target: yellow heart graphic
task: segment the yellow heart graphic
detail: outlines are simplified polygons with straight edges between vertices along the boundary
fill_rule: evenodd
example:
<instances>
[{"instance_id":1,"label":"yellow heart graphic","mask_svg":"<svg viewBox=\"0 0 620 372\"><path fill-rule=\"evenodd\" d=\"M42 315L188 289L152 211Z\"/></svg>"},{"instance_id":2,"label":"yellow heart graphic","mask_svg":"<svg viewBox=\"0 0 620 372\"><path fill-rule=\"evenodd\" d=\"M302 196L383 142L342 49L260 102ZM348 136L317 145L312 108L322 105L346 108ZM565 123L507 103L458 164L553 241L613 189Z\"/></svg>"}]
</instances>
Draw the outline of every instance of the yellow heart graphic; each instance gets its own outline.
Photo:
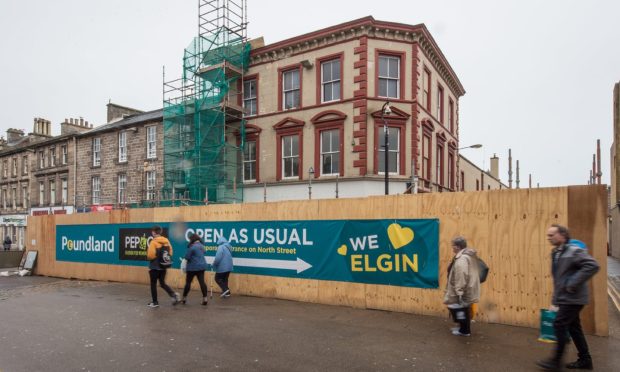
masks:
<instances>
[{"instance_id":1,"label":"yellow heart graphic","mask_svg":"<svg viewBox=\"0 0 620 372\"><path fill-rule=\"evenodd\" d=\"M412 229L408 228L402 228L398 223L392 223L387 230L389 239L396 250L410 243L414 238L414 233Z\"/></svg>"},{"instance_id":2,"label":"yellow heart graphic","mask_svg":"<svg viewBox=\"0 0 620 372\"><path fill-rule=\"evenodd\" d=\"M337 253L344 256L347 254L347 246L343 244L337 249Z\"/></svg>"}]
</instances>

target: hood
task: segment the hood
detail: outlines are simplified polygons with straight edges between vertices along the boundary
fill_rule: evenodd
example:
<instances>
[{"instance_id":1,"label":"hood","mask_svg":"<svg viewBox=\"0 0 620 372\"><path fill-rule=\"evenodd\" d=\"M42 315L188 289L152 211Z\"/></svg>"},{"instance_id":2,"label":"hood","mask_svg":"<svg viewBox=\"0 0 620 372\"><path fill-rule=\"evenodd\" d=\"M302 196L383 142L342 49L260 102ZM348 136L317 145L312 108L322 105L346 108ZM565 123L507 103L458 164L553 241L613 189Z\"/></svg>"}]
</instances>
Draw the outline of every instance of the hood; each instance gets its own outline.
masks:
<instances>
[{"instance_id":1,"label":"hood","mask_svg":"<svg viewBox=\"0 0 620 372\"><path fill-rule=\"evenodd\" d=\"M161 236L158 236L153 238L154 241L161 244L169 244L169 240L165 237Z\"/></svg>"},{"instance_id":2,"label":"hood","mask_svg":"<svg viewBox=\"0 0 620 372\"><path fill-rule=\"evenodd\" d=\"M468 248L466 248L459 252L459 256L462 255L467 255L473 257L477 257L477 253L475 249L467 247Z\"/></svg>"},{"instance_id":3,"label":"hood","mask_svg":"<svg viewBox=\"0 0 620 372\"><path fill-rule=\"evenodd\" d=\"M229 243L227 239L225 237L221 236L218 239L217 244L220 245L227 244Z\"/></svg>"}]
</instances>

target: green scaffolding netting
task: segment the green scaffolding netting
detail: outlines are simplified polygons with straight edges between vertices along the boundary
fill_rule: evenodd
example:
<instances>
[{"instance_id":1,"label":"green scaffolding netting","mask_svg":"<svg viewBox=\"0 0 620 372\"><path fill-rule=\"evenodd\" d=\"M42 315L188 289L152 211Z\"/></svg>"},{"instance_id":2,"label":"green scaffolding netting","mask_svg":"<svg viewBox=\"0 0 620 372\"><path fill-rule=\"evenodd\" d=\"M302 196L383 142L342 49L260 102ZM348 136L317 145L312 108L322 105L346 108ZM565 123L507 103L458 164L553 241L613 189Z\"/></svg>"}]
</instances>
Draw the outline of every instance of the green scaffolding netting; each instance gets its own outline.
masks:
<instances>
[{"instance_id":1,"label":"green scaffolding netting","mask_svg":"<svg viewBox=\"0 0 620 372\"><path fill-rule=\"evenodd\" d=\"M202 204L206 201L213 203L234 203L243 201L242 161L245 132L245 125L241 108L241 79L249 61L250 47L241 39L225 29L221 29L210 38L196 37L185 50L183 61L183 76L178 87L178 94L168 98L164 96L163 118L164 124L164 183L162 191L162 205Z\"/></svg>"}]
</instances>

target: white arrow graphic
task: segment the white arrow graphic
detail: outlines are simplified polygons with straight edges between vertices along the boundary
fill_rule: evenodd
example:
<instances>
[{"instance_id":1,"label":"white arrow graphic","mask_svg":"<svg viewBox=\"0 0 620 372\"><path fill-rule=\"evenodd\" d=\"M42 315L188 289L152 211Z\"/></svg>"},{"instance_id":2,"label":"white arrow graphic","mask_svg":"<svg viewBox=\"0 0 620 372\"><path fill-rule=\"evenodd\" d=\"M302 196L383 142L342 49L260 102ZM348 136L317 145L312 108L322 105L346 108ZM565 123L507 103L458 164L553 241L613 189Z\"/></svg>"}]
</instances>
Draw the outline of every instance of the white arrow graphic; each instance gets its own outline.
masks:
<instances>
[{"instance_id":1,"label":"white arrow graphic","mask_svg":"<svg viewBox=\"0 0 620 372\"><path fill-rule=\"evenodd\" d=\"M263 259L245 258L233 258L233 266L240 266L260 268L295 270L300 273L312 267L312 265L297 257L297 259L293 261L283 260ZM207 264L212 264L214 260L214 256L205 256L205 260Z\"/></svg>"}]
</instances>

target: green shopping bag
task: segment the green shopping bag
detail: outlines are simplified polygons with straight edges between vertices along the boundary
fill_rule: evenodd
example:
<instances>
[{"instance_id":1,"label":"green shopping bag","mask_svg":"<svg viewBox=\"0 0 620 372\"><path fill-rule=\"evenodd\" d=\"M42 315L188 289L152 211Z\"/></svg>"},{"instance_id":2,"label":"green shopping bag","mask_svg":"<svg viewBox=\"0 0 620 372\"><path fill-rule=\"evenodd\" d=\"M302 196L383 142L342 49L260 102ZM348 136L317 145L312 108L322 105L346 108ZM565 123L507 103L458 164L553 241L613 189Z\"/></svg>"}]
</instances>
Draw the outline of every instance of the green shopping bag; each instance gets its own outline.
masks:
<instances>
[{"instance_id":1,"label":"green shopping bag","mask_svg":"<svg viewBox=\"0 0 620 372\"><path fill-rule=\"evenodd\" d=\"M555 322L557 312L546 309L540 309L540 335L538 341L550 343L555 343L557 340L555 335L555 331L553 326L554 320Z\"/></svg>"}]
</instances>

